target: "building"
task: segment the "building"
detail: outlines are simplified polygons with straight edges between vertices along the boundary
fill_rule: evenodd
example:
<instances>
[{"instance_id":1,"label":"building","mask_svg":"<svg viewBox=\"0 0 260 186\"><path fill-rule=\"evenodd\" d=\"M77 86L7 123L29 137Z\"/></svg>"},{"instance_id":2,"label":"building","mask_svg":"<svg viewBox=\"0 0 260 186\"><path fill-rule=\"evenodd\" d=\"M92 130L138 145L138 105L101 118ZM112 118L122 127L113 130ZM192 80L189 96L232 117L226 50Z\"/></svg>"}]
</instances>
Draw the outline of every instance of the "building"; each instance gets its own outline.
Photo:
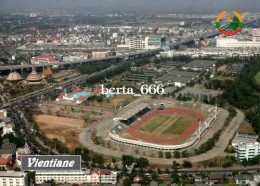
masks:
<instances>
[{"instance_id":1,"label":"building","mask_svg":"<svg viewBox=\"0 0 260 186\"><path fill-rule=\"evenodd\" d=\"M260 41L260 28L256 28L252 29L252 41L256 42Z\"/></svg>"},{"instance_id":2,"label":"building","mask_svg":"<svg viewBox=\"0 0 260 186\"><path fill-rule=\"evenodd\" d=\"M209 173L208 178L210 185L212 184L219 183L223 182L224 180L223 175L221 174L210 174Z\"/></svg>"},{"instance_id":3,"label":"building","mask_svg":"<svg viewBox=\"0 0 260 186\"><path fill-rule=\"evenodd\" d=\"M4 143L6 144L2 144L0 151L0 157L3 158L13 158L14 154L15 156L16 149L16 145L12 143Z\"/></svg>"},{"instance_id":4,"label":"building","mask_svg":"<svg viewBox=\"0 0 260 186\"><path fill-rule=\"evenodd\" d=\"M169 50L171 51L163 51L156 55L157 58L173 58L174 54L174 50Z\"/></svg>"},{"instance_id":5,"label":"building","mask_svg":"<svg viewBox=\"0 0 260 186\"><path fill-rule=\"evenodd\" d=\"M12 158L0 158L0 168L4 168L6 171L12 164Z\"/></svg>"},{"instance_id":6,"label":"building","mask_svg":"<svg viewBox=\"0 0 260 186\"><path fill-rule=\"evenodd\" d=\"M10 72L7 77L6 80L9 81L18 81L23 79L18 72Z\"/></svg>"},{"instance_id":7,"label":"building","mask_svg":"<svg viewBox=\"0 0 260 186\"><path fill-rule=\"evenodd\" d=\"M130 46L130 49L138 50L142 50L145 49L145 42L143 38L139 36L136 37L132 38L131 38L129 42Z\"/></svg>"},{"instance_id":8,"label":"building","mask_svg":"<svg viewBox=\"0 0 260 186\"><path fill-rule=\"evenodd\" d=\"M28 83L33 85L34 84L42 84L43 83L42 79L43 80L42 76L37 73L35 69L32 69L32 71L28 76L26 79L26 80Z\"/></svg>"},{"instance_id":9,"label":"building","mask_svg":"<svg viewBox=\"0 0 260 186\"><path fill-rule=\"evenodd\" d=\"M110 50L95 50L97 51L92 51L92 58L94 59L98 59L107 58L110 54Z\"/></svg>"},{"instance_id":10,"label":"building","mask_svg":"<svg viewBox=\"0 0 260 186\"><path fill-rule=\"evenodd\" d=\"M0 171L0 185L7 186L28 186L28 179L26 173L17 171Z\"/></svg>"},{"instance_id":11,"label":"building","mask_svg":"<svg viewBox=\"0 0 260 186\"><path fill-rule=\"evenodd\" d=\"M189 87L187 87L183 89L174 95L177 97L180 95L187 97L194 97L192 98L198 97L196 98L200 99L204 97L207 97L208 99L214 97L215 97L222 94L223 93L222 91L214 90L204 90L197 88Z\"/></svg>"},{"instance_id":12,"label":"building","mask_svg":"<svg viewBox=\"0 0 260 186\"><path fill-rule=\"evenodd\" d=\"M59 62L56 58L52 58L54 57L47 55L49 56L44 56L32 57L31 62L33 64L50 63L55 63Z\"/></svg>"},{"instance_id":13,"label":"building","mask_svg":"<svg viewBox=\"0 0 260 186\"><path fill-rule=\"evenodd\" d=\"M187 85L187 83L188 83L194 80L199 77L199 73L195 72L191 72L175 70L172 70L166 74L156 79L155 83L162 84L162 83L168 85L174 85L176 87L183 87Z\"/></svg>"},{"instance_id":14,"label":"building","mask_svg":"<svg viewBox=\"0 0 260 186\"><path fill-rule=\"evenodd\" d=\"M250 181L253 180L252 176L248 175L241 174L236 176L235 177L234 179L236 184L241 185L245 185L249 184Z\"/></svg>"},{"instance_id":15,"label":"building","mask_svg":"<svg viewBox=\"0 0 260 186\"><path fill-rule=\"evenodd\" d=\"M260 41L239 41L238 39L230 38L218 38L216 41L216 47L233 48L243 48L258 47L256 48L260 47Z\"/></svg>"},{"instance_id":16,"label":"building","mask_svg":"<svg viewBox=\"0 0 260 186\"><path fill-rule=\"evenodd\" d=\"M71 171L36 171L35 180L36 180L36 184L40 184L52 179L57 183L86 184L116 184L117 182L117 172L112 171L108 170L104 170L92 169L93 170L87 169L81 169L83 170Z\"/></svg>"},{"instance_id":17,"label":"building","mask_svg":"<svg viewBox=\"0 0 260 186\"><path fill-rule=\"evenodd\" d=\"M207 60L194 60L190 62L184 65L183 65L182 69L185 70L200 71L205 71L203 70L210 71L208 70L212 69L216 62L215 61Z\"/></svg>"},{"instance_id":18,"label":"building","mask_svg":"<svg viewBox=\"0 0 260 186\"><path fill-rule=\"evenodd\" d=\"M43 77L49 79L53 77L53 76L52 72L50 68L46 68L48 69L43 70L42 75L43 73Z\"/></svg>"},{"instance_id":19,"label":"building","mask_svg":"<svg viewBox=\"0 0 260 186\"><path fill-rule=\"evenodd\" d=\"M156 49L161 48L166 45L166 38L164 37L150 36L152 37L145 37L145 49Z\"/></svg>"},{"instance_id":20,"label":"building","mask_svg":"<svg viewBox=\"0 0 260 186\"><path fill-rule=\"evenodd\" d=\"M248 134L242 133L237 133L235 137L232 142L232 146L235 147L236 151L236 156L239 160L248 159L246 160L251 159L256 156L260 154L260 143L256 141L257 137L257 135Z\"/></svg>"},{"instance_id":21,"label":"building","mask_svg":"<svg viewBox=\"0 0 260 186\"><path fill-rule=\"evenodd\" d=\"M14 128L15 127L13 123L5 123L5 124L2 129L3 129L3 130L2 136L6 135L4 134L15 133Z\"/></svg>"},{"instance_id":22,"label":"building","mask_svg":"<svg viewBox=\"0 0 260 186\"><path fill-rule=\"evenodd\" d=\"M1 109L0 112L0 118L6 118L7 116L7 111L5 109Z\"/></svg>"}]
</instances>

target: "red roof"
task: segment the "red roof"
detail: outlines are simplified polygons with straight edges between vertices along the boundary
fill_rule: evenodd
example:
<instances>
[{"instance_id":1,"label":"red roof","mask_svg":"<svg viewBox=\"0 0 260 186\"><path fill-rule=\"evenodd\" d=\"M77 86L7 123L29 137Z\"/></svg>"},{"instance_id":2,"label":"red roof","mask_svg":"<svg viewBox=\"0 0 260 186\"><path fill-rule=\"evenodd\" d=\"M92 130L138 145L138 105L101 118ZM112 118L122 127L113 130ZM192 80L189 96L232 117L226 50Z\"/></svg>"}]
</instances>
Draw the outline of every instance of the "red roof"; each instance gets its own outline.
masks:
<instances>
[{"instance_id":1,"label":"red roof","mask_svg":"<svg viewBox=\"0 0 260 186\"><path fill-rule=\"evenodd\" d=\"M85 99L85 97L83 96L81 96L77 99L80 101L84 101Z\"/></svg>"},{"instance_id":2,"label":"red roof","mask_svg":"<svg viewBox=\"0 0 260 186\"><path fill-rule=\"evenodd\" d=\"M110 174L110 170L106 169L104 169L100 171L101 174L108 175Z\"/></svg>"},{"instance_id":3,"label":"red roof","mask_svg":"<svg viewBox=\"0 0 260 186\"><path fill-rule=\"evenodd\" d=\"M13 161L12 160L11 158L1 158L0 160L0 164L3 165L9 164Z\"/></svg>"},{"instance_id":4,"label":"red roof","mask_svg":"<svg viewBox=\"0 0 260 186\"><path fill-rule=\"evenodd\" d=\"M57 97L61 99L66 95L64 93L60 93L59 97Z\"/></svg>"},{"instance_id":5,"label":"red roof","mask_svg":"<svg viewBox=\"0 0 260 186\"><path fill-rule=\"evenodd\" d=\"M102 88L100 87L96 89L93 91L93 94L97 94L101 92Z\"/></svg>"},{"instance_id":6,"label":"red roof","mask_svg":"<svg viewBox=\"0 0 260 186\"><path fill-rule=\"evenodd\" d=\"M143 178L137 175L137 176L133 178L134 183L135 182L138 182L142 180L143 180Z\"/></svg>"},{"instance_id":7,"label":"red roof","mask_svg":"<svg viewBox=\"0 0 260 186\"><path fill-rule=\"evenodd\" d=\"M81 90L81 88L77 87L76 87L75 91L78 92L82 91Z\"/></svg>"},{"instance_id":8,"label":"red roof","mask_svg":"<svg viewBox=\"0 0 260 186\"><path fill-rule=\"evenodd\" d=\"M43 60L51 62L58 62L58 60L49 55L45 56L41 55L42 56L34 57L30 60L35 61Z\"/></svg>"},{"instance_id":9,"label":"red roof","mask_svg":"<svg viewBox=\"0 0 260 186\"><path fill-rule=\"evenodd\" d=\"M99 171L97 169L93 169L91 172L91 174L99 174Z\"/></svg>"},{"instance_id":10,"label":"red roof","mask_svg":"<svg viewBox=\"0 0 260 186\"><path fill-rule=\"evenodd\" d=\"M29 155L31 154L22 154L18 156L17 159L17 160L21 160L22 155L23 156Z\"/></svg>"}]
</instances>

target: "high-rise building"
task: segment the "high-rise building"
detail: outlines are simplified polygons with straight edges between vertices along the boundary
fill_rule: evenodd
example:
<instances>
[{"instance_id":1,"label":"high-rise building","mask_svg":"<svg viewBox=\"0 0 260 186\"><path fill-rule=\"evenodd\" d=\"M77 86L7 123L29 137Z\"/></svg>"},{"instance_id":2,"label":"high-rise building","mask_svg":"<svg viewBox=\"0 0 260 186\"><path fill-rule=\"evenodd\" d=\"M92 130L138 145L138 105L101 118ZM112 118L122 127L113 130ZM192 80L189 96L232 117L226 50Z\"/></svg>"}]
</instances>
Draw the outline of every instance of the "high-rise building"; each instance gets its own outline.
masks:
<instances>
[{"instance_id":1,"label":"high-rise building","mask_svg":"<svg viewBox=\"0 0 260 186\"><path fill-rule=\"evenodd\" d=\"M141 50L145 48L145 42L143 38L139 36L136 37L132 38L131 38L129 42L130 46L130 49L139 50Z\"/></svg>"}]
</instances>

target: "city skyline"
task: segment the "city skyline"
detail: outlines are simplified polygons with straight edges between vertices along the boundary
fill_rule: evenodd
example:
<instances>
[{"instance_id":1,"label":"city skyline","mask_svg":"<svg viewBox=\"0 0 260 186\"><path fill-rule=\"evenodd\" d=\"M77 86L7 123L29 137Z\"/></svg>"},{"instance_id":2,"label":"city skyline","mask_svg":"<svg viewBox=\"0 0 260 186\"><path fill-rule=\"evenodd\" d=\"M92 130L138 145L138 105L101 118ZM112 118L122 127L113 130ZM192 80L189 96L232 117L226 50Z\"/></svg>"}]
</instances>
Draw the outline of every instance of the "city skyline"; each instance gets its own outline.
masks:
<instances>
[{"instance_id":1,"label":"city skyline","mask_svg":"<svg viewBox=\"0 0 260 186\"><path fill-rule=\"evenodd\" d=\"M95 1L91 0L44 0L43 1L37 0L16 0L8 1L0 0L1 6L1 11L34 11L59 10L68 10L72 11L81 10L92 11L111 12L124 11L128 12L132 12L163 13L161 12L170 13L213 13L224 10L231 11L231 10L255 12L260 10L260 6L255 6L260 0L250 0L251 4L243 0L222 0L218 1L208 0L163 0L159 1L155 0L140 0L142 1L134 0L129 1L127 0L99 0Z\"/></svg>"}]
</instances>

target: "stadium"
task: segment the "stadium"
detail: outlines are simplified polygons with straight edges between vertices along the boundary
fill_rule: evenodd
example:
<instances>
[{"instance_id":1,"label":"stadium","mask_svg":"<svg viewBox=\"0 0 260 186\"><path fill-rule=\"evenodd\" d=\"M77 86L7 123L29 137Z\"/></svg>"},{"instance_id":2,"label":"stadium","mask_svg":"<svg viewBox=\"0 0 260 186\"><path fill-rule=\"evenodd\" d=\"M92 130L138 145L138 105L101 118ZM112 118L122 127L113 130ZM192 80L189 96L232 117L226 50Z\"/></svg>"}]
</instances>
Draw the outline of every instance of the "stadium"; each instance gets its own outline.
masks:
<instances>
[{"instance_id":1,"label":"stadium","mask_svg":"<svg viewBox=\"0 0 260 186\"><path fill-rule=\"evenodd\" d=\"M113 125L109 131L109 135L111 139L119 143L160 150L172 150L183 149L191 146L197 142L203 134L211 125L215 121L219 112L216 106L190 102L181 102L170 100L146 99L138 100L130 104L121 111L113 120Z\"/></svg>"}]
</instances>

